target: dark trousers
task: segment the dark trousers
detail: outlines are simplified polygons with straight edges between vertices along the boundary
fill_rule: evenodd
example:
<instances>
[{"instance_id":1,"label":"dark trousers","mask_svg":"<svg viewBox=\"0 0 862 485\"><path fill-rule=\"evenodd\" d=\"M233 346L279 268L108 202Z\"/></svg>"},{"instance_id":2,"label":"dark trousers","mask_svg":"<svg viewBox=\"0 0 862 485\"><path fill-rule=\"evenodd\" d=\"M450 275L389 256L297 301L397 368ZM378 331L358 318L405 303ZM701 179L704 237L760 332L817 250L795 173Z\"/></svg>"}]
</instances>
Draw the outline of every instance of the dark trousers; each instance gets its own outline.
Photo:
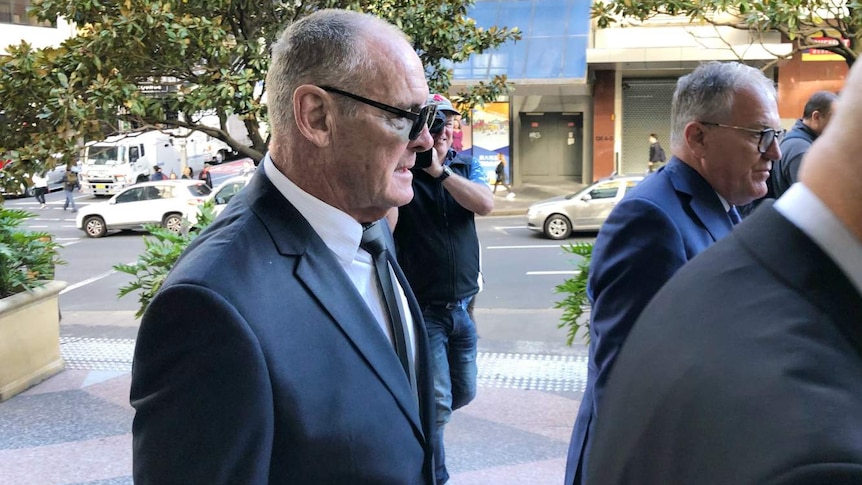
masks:
<instances>
[{"instance_id":1,"label":"dark trousers","mask_svg":"<svg viewBox=\"0 0 862 485\"><path fill-rule=\"evenodd\" d=\"M46 202L45 195L47 191L47 187L36 187L34 190L34 195L37 201L41 204L46 204Z\"/></svg>"}]
</instances>

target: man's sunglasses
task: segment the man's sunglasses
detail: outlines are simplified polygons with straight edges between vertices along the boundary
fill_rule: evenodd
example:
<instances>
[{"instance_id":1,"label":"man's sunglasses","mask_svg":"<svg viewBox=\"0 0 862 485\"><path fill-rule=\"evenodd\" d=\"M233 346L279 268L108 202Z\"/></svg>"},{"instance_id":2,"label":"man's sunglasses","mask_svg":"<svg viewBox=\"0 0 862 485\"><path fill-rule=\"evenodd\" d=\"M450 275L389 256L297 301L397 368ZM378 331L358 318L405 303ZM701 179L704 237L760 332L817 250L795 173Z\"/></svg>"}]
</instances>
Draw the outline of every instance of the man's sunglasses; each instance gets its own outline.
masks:
<instances>
[{"instance_id":1,"label":"man's sunglasses","mask_svg":"<svg viewBox=\"0 0 862 485\"><path fill-rule=\"evenodd\" d=\"M430 127L434 119L434 115L436 111L436 105L426 105L420 108L418 113L408 111L388 105L329 86L317 86L325 91L330 92L344 96L412 121L412 125L408 137L409 141L414 141L421 133L425 127Z\"/></svg>"},{"instance_id":2,"label":"man's sunglasses","mask_svg":"<svg viewBox=\"0 0 862 485\"><path fill-rule=\"evenodd\" d=\"M777 129L768 128L760 130L749 128L723 124L719 123L700 121L703 125L734 129L759 134L760 138L757 146L759 153L763 154L767 152L771 146L773 142L780 144L784 137L786 130L782 129L775 130Z\"/></svg>"}]
</instances>

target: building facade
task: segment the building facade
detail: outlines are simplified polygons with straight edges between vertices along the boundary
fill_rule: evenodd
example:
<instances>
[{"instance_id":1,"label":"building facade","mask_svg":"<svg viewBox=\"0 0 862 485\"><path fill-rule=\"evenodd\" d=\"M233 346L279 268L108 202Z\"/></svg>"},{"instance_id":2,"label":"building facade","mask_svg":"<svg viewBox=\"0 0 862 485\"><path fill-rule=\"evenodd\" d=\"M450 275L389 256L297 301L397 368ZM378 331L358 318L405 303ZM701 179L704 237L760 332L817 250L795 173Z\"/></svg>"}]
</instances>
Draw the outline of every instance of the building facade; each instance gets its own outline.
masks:
<instances>
[{"instance_id":1,"label":"building facade","mask_svg":"<svg viewBox=\"0 0 862 485\"><path fill-rule=\"evenodd\" d=\"M478 0L469 13L480 26L520 27L523 40L471 58L470 62L455 66L453 90L504 73L516 88L504 102L509 118L510 144L507 148L514 183L552 183L556 180L570 180L585 183L616 173L646 172L650 134L655 132L666 151L669 144L671 98L677 79L705 61L741 61L760 68L776 82L782 126L789 127L801 114L805 101L815 90L840 90L847 72L847 64L833 56L809 52L778 60L792 51L792 44L777 33L759 34L727 27L691 24L687 18L659 16L644 22L625 22L612 28L596 29L590 19L591 0Z\"/></svg>"}]
</instances>

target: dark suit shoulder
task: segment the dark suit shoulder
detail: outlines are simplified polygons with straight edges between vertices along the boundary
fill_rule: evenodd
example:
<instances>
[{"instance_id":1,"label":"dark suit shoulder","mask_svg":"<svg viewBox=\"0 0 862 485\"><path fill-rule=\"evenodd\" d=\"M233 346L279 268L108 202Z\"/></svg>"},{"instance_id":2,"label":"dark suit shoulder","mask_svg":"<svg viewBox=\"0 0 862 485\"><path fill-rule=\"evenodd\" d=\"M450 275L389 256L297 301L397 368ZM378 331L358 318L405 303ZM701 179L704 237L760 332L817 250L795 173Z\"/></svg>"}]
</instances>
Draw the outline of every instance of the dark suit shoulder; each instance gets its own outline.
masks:
<instances>
[{"instance_id":1,"label":"dark suit shoulder","mask_svg":"<svg viewBox=\"0 0 862 485\"><path fill-rule=\"evenodd\" d=\"M734 233L690 262L669 281L643 311L620 354L602 403L589 465L591 477L603 477L595 483L764 483L783 472L809 464L837 462L862 463L862 442L857 438L862 422L862 352L847 337L836 317L798 293L773 267L765 266ZM788 251L783 258L785 267L811 264ZM859 325L859 316L844 316Z\"/></svg>"}]
</instances>

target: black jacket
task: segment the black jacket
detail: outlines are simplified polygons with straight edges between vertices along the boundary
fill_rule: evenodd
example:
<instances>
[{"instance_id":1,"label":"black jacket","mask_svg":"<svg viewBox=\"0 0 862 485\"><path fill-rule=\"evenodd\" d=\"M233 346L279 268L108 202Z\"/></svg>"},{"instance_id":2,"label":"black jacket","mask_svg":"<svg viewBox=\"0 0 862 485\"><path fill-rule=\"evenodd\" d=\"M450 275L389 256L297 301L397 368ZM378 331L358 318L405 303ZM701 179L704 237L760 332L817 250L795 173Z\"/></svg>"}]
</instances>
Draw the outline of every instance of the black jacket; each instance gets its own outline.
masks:
<instances>
[{"instance_id":1,"label":"black jacket","mask_svg":"<svg viewBox=\"0 0 862 485\"><path fill-rule=\"evenodd\" d=\"M818 136L800 119L794 125L780 145L782 155L781 159L774 163L771 177L773 197L778 198L794 183L798 180L797 175L803 157Z\"/></svg>"},{"instance_id":2,"label":"black jacket","mask_svg":"<svg viewBox=\"0 0 862 485\"><path fill-rule=\"evenodd\" d=\"M400 208L398 220L394 233L398 260L420 304L424 306L431 302L450 302L471 296L478 292L479 257L479 244L475 226L474 213L460 205L441 184L423 170L414 168L413 173L414 198L410 203ZM448 166L456 174L469 179L472 160L455 157L455 152L450 150Z\"/></svg>"}]
</instances>

